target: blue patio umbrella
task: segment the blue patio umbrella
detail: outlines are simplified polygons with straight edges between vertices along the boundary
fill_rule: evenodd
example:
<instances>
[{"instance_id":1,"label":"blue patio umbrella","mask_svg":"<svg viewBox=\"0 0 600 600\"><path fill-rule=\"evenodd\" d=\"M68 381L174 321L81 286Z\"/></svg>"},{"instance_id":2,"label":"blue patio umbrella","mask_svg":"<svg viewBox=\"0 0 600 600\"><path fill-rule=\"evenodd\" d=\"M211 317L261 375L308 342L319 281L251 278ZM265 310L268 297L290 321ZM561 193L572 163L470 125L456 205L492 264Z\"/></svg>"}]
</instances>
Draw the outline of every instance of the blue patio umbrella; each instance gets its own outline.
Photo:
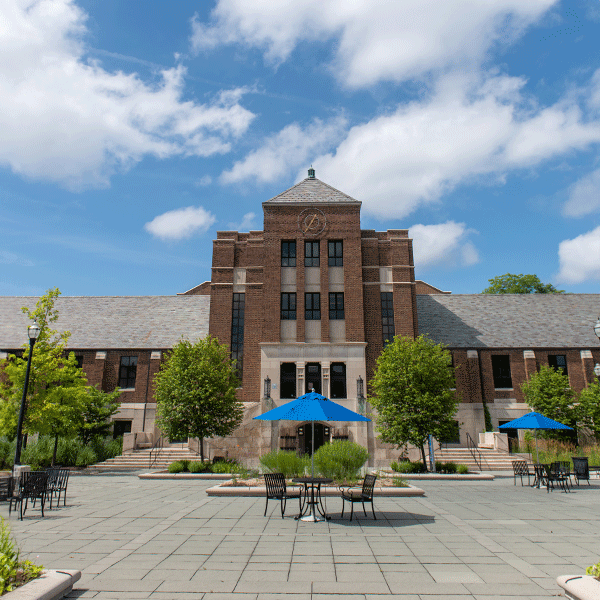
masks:
<instances>
[{"instance_id":1,"label":"blue patio umbrella","mask_svg":"<svg viewBox=\"0 0 600 600\"><path fill-rule=\"evenodd\" d=\"M500 430L505 429L520 429L543 430L573 430L573 428L551 419L537 412L531 412L498 427ZM539 462L539 457L537 441L537 434L536 437L536 461Z\"/></svg>"},{"instance_id":2,"label":"blue patio umbrella","mask_svg":"<svg viewBox=\"0 0 600 600\"><path fill-rule=\"evenodd\" d=\"M277 420L312 421L312 447L311 476L314 476L314 421L370 421L370 419L360 414L350 410L313 391L312 391L281 406L275 408L254 418L258 420Z\"/></svg>"}]
</instances>

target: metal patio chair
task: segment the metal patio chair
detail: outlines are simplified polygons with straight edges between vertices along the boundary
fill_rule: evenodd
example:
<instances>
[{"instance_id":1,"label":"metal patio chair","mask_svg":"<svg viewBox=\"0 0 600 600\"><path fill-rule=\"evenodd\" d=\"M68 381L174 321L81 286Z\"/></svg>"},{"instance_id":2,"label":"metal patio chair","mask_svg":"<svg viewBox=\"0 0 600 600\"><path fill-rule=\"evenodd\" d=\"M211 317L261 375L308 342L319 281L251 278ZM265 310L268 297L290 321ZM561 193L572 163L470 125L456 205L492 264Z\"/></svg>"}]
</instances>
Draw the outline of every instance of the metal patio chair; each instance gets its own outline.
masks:
<instances>
[{"instance_id":1,"label":"metal patio chair","mask_svg":"<svg viewBox=\"0 0 600 600\"><path fill-rule=\"evenodd\" d=\"M287 488L285 478L283 473L272 473L270 474L264 474L266 489L266 503L264 517L267 514L268 502L271 499L280 501L281 505L281 515L283 519L284 517L287 499L292 498L298 498L299 502L299 512L302 512L301 498L302 498L301 489L289 491Z\"/></svg>"},{"instance_id":2,"label":"metal patio chair","mask_svg":"<svg viewBox=\"0 0 600 600\"><path fill-rule=\"evenodd\" d=\"M527 476L528 481L528 485L530 485L530 479L531 475L527 461L521 460L516 460L512 462L514 481L514 485L516 485L516 477L518 476L520 477L522 486L523 486L523 477Z\"/></svg>"},{"instance_id":3,"label":"metal patio chair","mask_svg":"<svg viewBox=\"0 0 600 600\"><path fill-rule=\"evenodd\" d=\"M373 518L376 520L373 501L374 487L377 477L376 475L366 475L361 489L357 488L340 486L341 497L343 501L342 508L342 519L344 515L345 502L349 502L351 505L350 521L352 521L354 503L358 502L362 503L364 515L367 516L365 507L365 503L371 503Z\"/></svg>"},{"instance_id":4,"label":"metal patio chair","mask_svg":"<svg viewBox=\"0 0 600 600\"><path fill-rule=\"evenodd\" d=\"M70 472L69 469L59 468L48 468L47 471L48 475L47 498L50 502L50 509L52 509L53 498L56 497L57 501L57 508L60 504L60 496L63 495L63 506L66 506L66 494L69 476Z\"/></svg>"},{"instance_id":5,"label":"metal patio chair","mask_svg":"<svg viewBox=\"0 0 600 600\"><path fill-rule=\"evenodd\" d=\"M588 461L588 457L572 457L573 465L573 472L577 485L580 485L580 480L585 480L590 486L590 474Z\"/></svg>"},{"instance_id":6,"label":"metal patio chair","mask_svg":"<svg viewBox=\"0 0 600 600\"><path fill-rule=\"evenodd\" d=\"M39 500L41 508L41 516L44 517L44 506L47 493L48 473L45 471L33 471L31 472L23 472L20 476L17 492L9 498L9 516L12 511L13 501L15 504L15 511L17 503L19 506L20 520L23 520L23 516L27 508L30 499L35 507L35 501Z\"/></svg>"}]
</instances>

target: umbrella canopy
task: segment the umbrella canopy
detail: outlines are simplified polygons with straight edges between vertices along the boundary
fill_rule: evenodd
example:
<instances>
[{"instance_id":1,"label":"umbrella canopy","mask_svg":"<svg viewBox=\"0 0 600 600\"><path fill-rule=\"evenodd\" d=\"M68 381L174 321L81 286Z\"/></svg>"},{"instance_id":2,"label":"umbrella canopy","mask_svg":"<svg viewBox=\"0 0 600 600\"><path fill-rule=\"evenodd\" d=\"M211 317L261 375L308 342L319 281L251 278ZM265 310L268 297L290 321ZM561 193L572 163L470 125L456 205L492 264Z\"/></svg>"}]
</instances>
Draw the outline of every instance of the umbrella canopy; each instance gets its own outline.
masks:
<instances>
[{"instance_id":1,"label":"umbrella canopy","mask_svg":"<svg viewBox=\"0 0 600 600\"><path fill-rule=\"evenodd\" d=\"M310 392L298 398L254 418L260 420L281 420L304 421L370 421L370 419L346 408L330 400L324 396L315 392Z\"/></svg>"},{"instance_id":2,"label":"umbrella canopy","mask_svg":"<svg viewBox=\"0 0 600 600\"><path fill-rule=\"evenodd\" d=\"M499 429L530 429L553 430L573 430L573 428L551 419L537 412L531 412L521 417L513 420L503 425L499 426Z\"/></svg>"},{"instance_id":3,"label":"umbrella canopy","mask_svg":"<svg viewBox=\"0 0 600 600\"><path fill-rule=\"evenodd\" d=\"M499 426L499 429L521 429L544 430L573 430L573 428L551 419L537 412L530 412L523 416L513 420L503 425ZM537 437L537 433L535 437L536 447L536 462L539 462L539 455Z\"/></svg>"}]
</instances>

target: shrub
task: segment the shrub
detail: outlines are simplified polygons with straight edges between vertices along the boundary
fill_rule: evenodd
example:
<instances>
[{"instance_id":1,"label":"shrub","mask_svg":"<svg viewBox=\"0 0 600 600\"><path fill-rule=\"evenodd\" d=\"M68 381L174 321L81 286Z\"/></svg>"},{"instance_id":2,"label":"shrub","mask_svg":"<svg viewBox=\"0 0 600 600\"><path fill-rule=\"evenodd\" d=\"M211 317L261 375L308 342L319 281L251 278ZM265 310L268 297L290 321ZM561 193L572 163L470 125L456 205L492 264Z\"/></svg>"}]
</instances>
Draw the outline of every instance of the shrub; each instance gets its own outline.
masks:
<instances>
[{"instance_id":1,"label":"shrub","mask_svg":"<svg viewBox=\"0 0 600 600\"><path fill-rule=\"evenodd\" d=\"M412 463L408 461L404 461L399 463L394 461L391 465L391 468L396 472L405 474L414 472L414 468Z\"/></svg>"},{"instance_id":2,"label":"shrub","mask_svg":"<svg viewBox=\"0 0 600 600\"><path fill-rule=\"evenodd\" d=\"M205 468L204 462L200 461L190 461L188 467L188 471L191 473L199 473L204 472Z\"/></svg>"},{"instance_id":3,"label":"shrub","mask_svg":"<svg viewBox=\"0 0 600 600\"><path fill-rule=\"evenodd\" d=\"M448 474L452 474L456 473L457 469L457 465L455 463L451 462L447 462L442 465L443 472Z\"/></svg>"},{"instance_id":4,"label":"shrub","mask_svg":"<svg viewBox=\"0 0 600 600\"><path fill-rule=\"evenodd\" d=\"M179 473L184 471L183 466L181 462L179 461L175 461L169 465L168 469L169 473Z\"/></svg>"},{"instance_id":5,"label":"shrub","mask_svg":"<svg viewBox=\"0 0 600 600\"><path fill-rule=\"evenodd\" d=\"M367 450L361 446L351 441L345 440L340 440L322 445L314 454L314 463L317 469L323 476L332 478L338 481L357 478L359 470L369 458Z\"/></svg>"},{"instance_id":6,"label":"shrub","mask_svg":"<svg viewBox=\"0 0 600 600\"><path fill-rule=\"evenodd\" d=\"M77 456L83 445L79 439L75 438L60 438L59 441L57 451L57 459L56 457L57 464L64 466L76 466Z\"/></svg>"},{"instance_id":7,"label":"shrub","mask_svg":"<svg viewBox=\"0 0 600 600\"><path fill-rule=\"evenodd\" d=\"M392 478L392 482L394 487L409 487L409 486L408 482L403 478L397 476Z\"/></svg>"},{"instance_id":8,"label":"shrub","mask_svg":"<svg viewBox=\"0 0 600 600\"><path fill-rule=\"evenodd\" d=\"M462 474L467 474L469 471L469 469L467 465L463 464L459 464L458 466L457 464L457 473Z\"/></svg>"},{"instance_id":9,"label":"shrub","mask_svg":"<svg viewBox=\"0 0 600 600\"><path fill-rule=\"evenodd\" d=\"M596 579L600 579L600 562L586 568L586 574L595 577Z\"/></svg>"},{"instance_id":10,"label":"shrub","mask_svg":"<svg viewBox=\"0 0 600 600\"><path fill-rule=\"evenodd\" d=\"M286 478L304 475L305 471L308 467L310 459L306 456L300 457L293 451L275 450L260 457L260 462L264 470L271 473L283 473Z\"/></svg>"},{"instance_id":11,"label":"shrub","mask_svg":"<svg viewBox=\"0 0 600 600\"><path fill-rule=\"evenodd\" d=\"M0 516L0 595L9 592L31 580L38 578L41 575L43 567L35 565L27 560L21 561L19 557L20 553L11 535L7 525L4 519Z\"/></svg>"},{"instance_id":12,"label":"shrub","mask_svg":"<svg viewBox=\"0 0 600 600\"><path fill-rule=\"evenodd\" d=\"M212 464L212 472L220 474L237 473L244 470L244 467L238 463L234 460L229 460L225 461L219 461Z\"/></svg>"},{"instance_id":13,"label":"shrub","mask_svg":"<svg viewBox=\"0 0 600 600\"><path fill-rule=\"evenodd\" d=\"M0 439L0 468L7 466L11 452L10 453L11 448L11 444L8 439L3 435ZM14 451L12 454L14 460Z\"/></svg>"},{"instance_id":14,"label":"shrub","mask_svg":"<svg viewBox=\"0 0 600 600\"><path fill-rule=\"evenodd\" d=\"M186 472L190 471L189 470L189 465L191 461L186 459L184 459L180 461L183 467L183 471Z\"/></svg>"},{"instance_id":15,"label":"shrub","mask_svg":"<svg viewBox=\"0 0 600 600\"><path fill-rule=\"evenodd\" d=\"M77 455L76 462L76 467L86 467L97 462L97 456L95 452L92 447L88 446L83 446L79 451Z\"/></svg>"}]
</instances>

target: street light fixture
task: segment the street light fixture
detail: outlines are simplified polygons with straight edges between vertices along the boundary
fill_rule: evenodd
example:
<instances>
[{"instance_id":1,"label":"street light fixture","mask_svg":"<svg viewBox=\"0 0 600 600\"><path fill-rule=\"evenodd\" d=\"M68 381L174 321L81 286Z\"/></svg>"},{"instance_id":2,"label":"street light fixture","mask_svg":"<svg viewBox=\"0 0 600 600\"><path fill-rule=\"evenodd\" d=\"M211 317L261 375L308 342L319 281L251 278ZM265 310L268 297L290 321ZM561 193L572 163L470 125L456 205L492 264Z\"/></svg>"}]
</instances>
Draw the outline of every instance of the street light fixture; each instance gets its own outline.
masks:
<instances>
[{"instance_id":1,"label":"street light fixture","mask_svg":"<svg viewBox=\"0 0 600 600\"><path fill-rule=\"evenodd\" d=\"M17 429L17 438L14 467L20 465L22 442L22 429L26 406L26 399L33 351L35 343L39 336L40 332L40 327L34 320L34 324L28 327L28 334L30 346L27 365L24 385Z\"/></svg>"},{"instance_id":2,"label":"street light fixture","mask_svg":"<svg viewBox=\"0 0 600 600\"><path fill-rule=\"evenodd\" d=\"M594 372L597 377L600 378L600 364L598 363L597 362L594 368Z\"/></svg>"}]
</instances>

